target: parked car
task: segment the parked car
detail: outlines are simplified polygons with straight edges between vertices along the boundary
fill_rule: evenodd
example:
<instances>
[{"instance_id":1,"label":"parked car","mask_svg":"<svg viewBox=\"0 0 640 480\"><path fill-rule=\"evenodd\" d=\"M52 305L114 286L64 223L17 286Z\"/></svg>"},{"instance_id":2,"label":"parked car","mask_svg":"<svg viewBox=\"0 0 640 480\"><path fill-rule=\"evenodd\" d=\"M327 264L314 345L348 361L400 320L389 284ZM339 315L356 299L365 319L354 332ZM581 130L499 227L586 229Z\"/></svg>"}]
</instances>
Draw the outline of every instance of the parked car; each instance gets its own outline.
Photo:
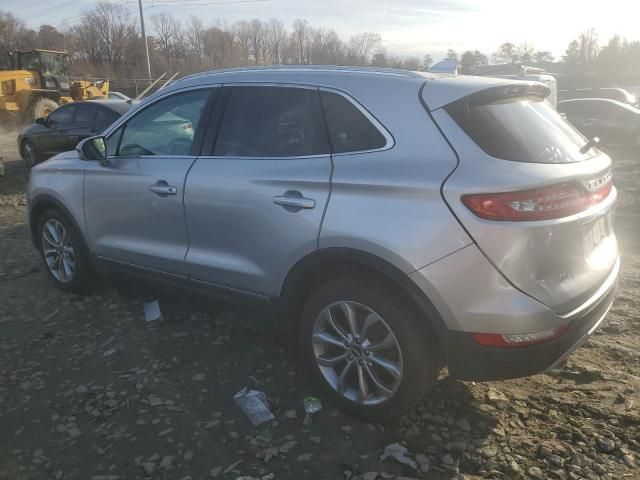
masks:
<instances>
[{"instance_id":1,"label":"parked car","mask_svg":"<svg viewBox=\"0 0 640 480\"><path fill-rule=\"evenodd\" d=\"M638 100L635 95L622 88L612 87L608 87L604 88L591 88L583 89L561 90L558 94L558 100L566 100L584 98L602 98L609 99L636 106L638 105Z\"/></svg>"},{"instance_id":2,"label":"parked car","mask_svg":"<svg viewBox=\"0 0 640 480\"><path fill-rule=\"evenodd\" d=\"M132 105L126 102L118 100L94 100L90 101L75 102L60 106L45 118L40 118L33 124L23 129L18 136L18 147L22 157L28 168L58 153L74 149L78 142L86 138L99 134L124 113L130 109Z\"/></svg>"},{"instance_id":3,"label":"parked car","mask_svg":"<svg viewBox=\"0 0 640 480\"><path fill-rule=\"evenodd\" d=\"M618 249L610 217L617 194L611 180L611 158L595 149L544 100L550 89L538 83L481 77L455 76L380 69L299 66L282 68L241 69L188 76L161 90L123 116L101 135L33 169L28 186L29 219L34 243L55 286L78 293L92 286L97 271L166 283L210 294L244 299L277 309L281 326L293 334L305 366L324 394L348 411L364 418L382 420L404 413L431 388L444 364L453 377L470 380L494 380L530 375L558 365L599 326L612 304L619 268ZM175 122L189 122L195 135L186 137Z\"/></svg>"},{"instance_id":4,"label":"parked car","mask_svg":"<svg viewBox=\"0 0 640 480\"><path fill-rule=\"evenodd\" d=\"M613 145L640 146L640 109L627 104L614 100L595 98L597 99L578 99L559 102L557 107L559 112L564 113L569 121L588 138L599 137L603 143Z\"/></svg>"},{"instance_id":5,"label":"parked car","mask_svg":"<svg viewBox=\"0 0 640 480\"><path fill-rule=\"evenodd\" d=\"M110 91L107 96L107 99L112 100L116 100L129 101L132 99L131 98L124 94L120 92L114 91Z\"/></svg>"}]
</instances>

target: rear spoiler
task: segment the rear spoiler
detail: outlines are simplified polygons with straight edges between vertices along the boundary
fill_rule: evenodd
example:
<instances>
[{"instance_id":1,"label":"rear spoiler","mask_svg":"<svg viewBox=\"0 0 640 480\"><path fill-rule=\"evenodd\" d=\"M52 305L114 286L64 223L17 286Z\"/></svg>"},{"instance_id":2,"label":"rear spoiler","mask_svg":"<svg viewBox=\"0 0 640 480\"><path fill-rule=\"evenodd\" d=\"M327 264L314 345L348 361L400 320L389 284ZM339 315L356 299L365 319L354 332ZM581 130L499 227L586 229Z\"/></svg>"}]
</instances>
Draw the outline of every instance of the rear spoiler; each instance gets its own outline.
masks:
<instances>
[{"instance_id":1,"label":"rear spoiler","mask_svg":"<svg viewBox=\"0 0 640 480\"><path fill-rule=\"evenodd\" d=\"M473 99L478 102L485 103L502 99L532 96L546 98L551 92L549 88L540 82L521 80L517 81L499 78L460 75L456 76L444 76L427 79L421 94L423 100L431 112L463 98Z\"/></svg>"}]
</instances>

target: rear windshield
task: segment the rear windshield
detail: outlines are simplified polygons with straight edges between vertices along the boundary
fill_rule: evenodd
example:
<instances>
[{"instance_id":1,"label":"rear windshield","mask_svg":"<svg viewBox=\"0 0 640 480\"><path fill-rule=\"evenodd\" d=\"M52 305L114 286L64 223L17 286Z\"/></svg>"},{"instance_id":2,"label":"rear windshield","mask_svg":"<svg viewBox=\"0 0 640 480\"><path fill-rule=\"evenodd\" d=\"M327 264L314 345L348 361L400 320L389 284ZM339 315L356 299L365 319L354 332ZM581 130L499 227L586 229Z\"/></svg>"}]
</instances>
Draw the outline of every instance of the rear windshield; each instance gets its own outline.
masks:
<instances>
[{"instance_id":1,"label":"rear windshield","mask_svg":"<svg viewBox=\"0 0 640 480\"><path fill-rule=\"evenodd\" d=\"M536 163L565 163L581 161L594 154L594 149L584 155L579 151L588 141L555 111L551 105L542 98L536 97L511 98L487 103L474 104L473 99L465 99L446 106L447 111L476 144L488 154L494 157L507 160Z\"/></svg>"}]
</instances>

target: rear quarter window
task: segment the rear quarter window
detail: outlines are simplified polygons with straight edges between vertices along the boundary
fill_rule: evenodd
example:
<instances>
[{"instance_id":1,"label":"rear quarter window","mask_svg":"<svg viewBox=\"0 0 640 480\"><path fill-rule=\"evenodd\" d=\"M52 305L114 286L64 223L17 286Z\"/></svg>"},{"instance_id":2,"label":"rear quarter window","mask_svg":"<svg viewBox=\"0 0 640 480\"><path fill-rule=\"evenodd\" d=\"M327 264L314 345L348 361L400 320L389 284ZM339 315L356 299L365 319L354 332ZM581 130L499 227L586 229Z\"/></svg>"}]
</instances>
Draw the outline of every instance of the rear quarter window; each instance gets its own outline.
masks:
<instances>
[{"instance_id":1,"label":"rear quarter window","mask_svg":"<svg viewBox=\"0 0 640 480\"><path fill-rule=\"evenodd\" d=\"M462 99L447 106L446 110L471 139L487 154L500 159L534 163L568 163L585 160L588 155L580 153L580 148L588 142L585 138L541 97L521 97L476 104L468 98Z\"/></svg>"},{"instance_id":2,"label":"rear quarter window","mask_svg":"<svg viewBox=\"0 0 640 480\"><path fill-rule=\"evenodd\" d=\"M374 124L350 101L341 95L329 92L321 92L321 98L332 148L334 153L341 153L367 151L379 149L385 147L387 142L386 138Z\"/></svg>"}]
</instances>

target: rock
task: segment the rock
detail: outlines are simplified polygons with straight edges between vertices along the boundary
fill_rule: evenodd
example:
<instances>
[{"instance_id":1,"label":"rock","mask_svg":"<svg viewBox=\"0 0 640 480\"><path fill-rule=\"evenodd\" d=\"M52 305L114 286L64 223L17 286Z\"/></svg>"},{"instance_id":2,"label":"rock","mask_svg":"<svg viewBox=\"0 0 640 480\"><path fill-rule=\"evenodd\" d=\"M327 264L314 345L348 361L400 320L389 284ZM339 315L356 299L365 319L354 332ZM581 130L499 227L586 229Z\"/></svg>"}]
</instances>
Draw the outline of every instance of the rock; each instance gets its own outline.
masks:
<instances>
[{"instance_id":1,"label":"rock","mask_svg":"<svg viewBox=\"0 0 640 480\"><path fill-rule=\"evenodd\" d=\"M307 461L311 459L312 455L311 453L305 453L298 456L297 459L298 462Z\"/></svg>"},{"instance_id":2,"label":"rock","mask_svg":"<svg viewBox=\"0 0 640 480\"><path fill-rule=\"evenodd\" d=\"M316 444L320 444L322 440L322 437L318 436L312 436L308 438L312 443Z\"/></svg>"},{"instance_id":3,"label":"rock","mask_svg":"<svg viewBox=\"0 0 640 480\"><path fill-rule=\"evenodd\" d=\"M215 478L219 477L222 472L222 467L217 467L210 469L209 473L211 478Z\"/></svg>"},{"instance_id":4,"label":"rock","mask_svg":"<svg viewBox=\"0 0 640 480\"><path fill-rule=\"evenodd\" d=\"M289 441L284 444L278 449L279 453L286 453L290 450L296 445L297 445L297 441Z\"/></svg>"},{"instance_id":5,"label":"rock","mask_svg":"<svg viewBox=\"0 0 640 480\"><path fill-rule=\"evenodd\" d=\"M160 468L166 469L171 468L172 465L175 458L175 456L165 456L162 460L160 464Z\"/></svg>"},{"instance_id":6,"label":"rock","mask_svg":"<svg viewBox=\"0 0 640 480\"><path fill-rule=\"evenodd\" d=\"M143 470L144 470L146 475L150 476L154 473L155 469L156 468L154 463L150 462L147 462L142 464Z\"/></svg>"},{"instance_id":7,"label":"rock","mask_svg":"<svg viewBox=\"0 0 640 480\"><path fill-rule=\"evenodd\" d=\"M454 464L454 460L451 454L446 454L441 457L441 461L445 464L448 465L452 465Z\"/></svg>"},{"instance_id":8,"label":"rock","mask_svg":"<svg viewBox=\"0 0 640 480\"><path fill-rule=\"evenodd\" d=\"M505 405L509 403L509 398L502 393L494 389L490 389L487 394L487 400L492 403L501 406Z\"/></svg>"},{"instance_id":9,"label":"rock","mask_svg":"<svg viewBox=\"0 0 640 480\"><path fill-rule=\"evenodd\" d=\"M75 392L79 394L85 394L88 392L88 388L87 387L83 385L78 385L80 386L76 387Z\"/></svg>"},{"instance_id":10,"label":"rock","mask_svg":"<svg viewBox=\"0 0 640 480\"><path fill-rule=\"evenodd\" d=\"M378 476L378 472L367 472L363 474L362 473L361 478L363 480L376 480L376 479Z\"/></svg>"},{"instance_id":11,"label":"rock","mask_svg":"<svg viewBox=\"0 0 640 480\"><path fill-rule=\"evenodd\" d=\"M466 419L463 418L456 421L455 424L459 429L465 432L469 432L471 431L471 427L469 423Z\"/></svg>"},{"instance_id":12,"label":"rock","mask_svg":"<svg viewBox=\"0 0 640 480\"><path fill-rule=\"evenodd\" d=\"M546 460L555 465L559 467L563 467L564 465L564 458L554 454L553 454L546 456Z\"/></svg>"},{"instance_id":13,"label":"rock","mask_svg":"<svg viewBox=\"0 0 640 480\"><path fill-rule=\"evenodd\" d=\"M511 471L515 474L516 474L520 473L522 469L521 468L519 464L514 460L513 460L509 463L509 467Z\"/></svg>"},{"instance_id":14,"label":"rock","mask_svg":"<svg viewBox=\"0 0 640 480\"><path fill-rule=\"evenodd\" d=\"M570 461L571 464L579 467L583 467L587 465L587 459L583 454L576 452L572 457Z\"/></svg>"},{"instance_id":15,"label":"rock","mask_svg":"<svg viewBox=\"0 0 640 480\"><path fill-rule=\"evenodd\" d=\"M184 453L183 458L186 461L190 461L193 457L194 455L192 451L188 451Z\"/></svg>"},{"instance_id":16,"label":"rock","mask_svg":"<svg viewBox=\"0 0 640 480\"><path fill-rule=\"evenodd\" d=\"M540 468L536 466L533 466L528 469L527 470L527 474L532 478L538 480L538 479L543 480L545 477L544 472Z\"/></svg>"},{"instance_id":17,"label":"rock","mask_svg":"<svg viewBox=\"0 0 640 480\"><path fill-rule=\"evenodd\" d=\"M70 437L75 438L79 437L81 434L80 430L76 427L72 427L72 428L67 429L67 433Z\"/></svg>"},{"instance_id":18,"label":"rock","mask_svg":"<svg viewBox=\"0 0 640 480\"><path fill-rule=\"evenodd\" d=\"M593 468L593 469L597 474L602 475L606 474L607 472L606 468L600 464L596 463Z\"/></svg>"},{"instance_id":19,"label":"rock","mask_svg":"<svg viewBox=\"0 0 640 480\"><path fill-rule=\"evenodd\" d=\"M543 458L545 458L551 455L552 455L552 451L547 447L543 445L542 444L539 448L539 455Z\"/></svg>"},{"instance_id":20,"label":"rock","mask_svg":"<svg viewBox=\"0 0 640 480\"><path fill-rule=\"evenodd\" d=\"M599 437L596 442L599 449L600 450L606 453L608 453L614 450L615 448L615 441L606 437Z\"/></svg>"},{"instance_id":21,"label":"rock","mask_svg":"<svg viewBox=\"0 0 640 480\"><path fill-rule=\"evenodd\" d=\"M287 419L295 419L297 418L297 414L296 410L292 409L284 412L284 417Z\"/></svg>"},{"instance_id":22,"label":"rock","mask_svg":"<svg viewBox=\"0 0 640 480\"><path fill-rule=\"evenodd\" d=\"M195 374L192 378L193 381L203 381L205 378L205 374L201 373L197 373L199 374Z\"/></svg>"},{"instance_id":23,"label":"rock","mask_svg":"<svg viewBox=\"0 0 640 480\"><path fill-rule=\"evenodd\" d=\"M635 459L630 454L626 454L624 455L623 456L623 460L626 465L631 468L635 468L636 466Z\"/></svg>"},{"instance_id":24,"label":"rock","mask_svg":"<svg viewBox=\"0 0 640 480\"><path fill-rule=\"evenodd\" d=\"M418 454L414 457L417 462L422 473L426 473L429 471L430 467L430 458L423 454Z\"/></svg>"}]
</instances>

